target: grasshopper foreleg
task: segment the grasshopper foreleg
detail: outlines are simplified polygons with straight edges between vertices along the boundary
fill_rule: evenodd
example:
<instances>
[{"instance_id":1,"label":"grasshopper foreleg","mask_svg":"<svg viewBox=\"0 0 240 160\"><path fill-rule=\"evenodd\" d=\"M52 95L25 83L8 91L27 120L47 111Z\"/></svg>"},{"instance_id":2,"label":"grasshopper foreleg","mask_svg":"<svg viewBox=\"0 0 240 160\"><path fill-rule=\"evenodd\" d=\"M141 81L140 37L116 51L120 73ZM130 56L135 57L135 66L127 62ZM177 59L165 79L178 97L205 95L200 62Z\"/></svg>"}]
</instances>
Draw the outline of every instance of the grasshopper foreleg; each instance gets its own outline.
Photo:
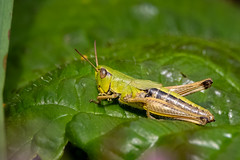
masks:
<instances>
[{"instance_id":1,"label":"grasshopper foreleg","mask_svg":"<svg viewBox=\"0 0 240 160\"><path fill-rule=\"evenodd\" d=\"M112 101L111 100L116 98L119 97L119 96L120 95L115 93L110 95L104 94L105 95L102 94L97 97L97 102L96 100L92 100L91 98L90 102L93 102L97 104L100 104L102 100L106 100L107 98L108 101Z\"/></svg>"}]
</instances>

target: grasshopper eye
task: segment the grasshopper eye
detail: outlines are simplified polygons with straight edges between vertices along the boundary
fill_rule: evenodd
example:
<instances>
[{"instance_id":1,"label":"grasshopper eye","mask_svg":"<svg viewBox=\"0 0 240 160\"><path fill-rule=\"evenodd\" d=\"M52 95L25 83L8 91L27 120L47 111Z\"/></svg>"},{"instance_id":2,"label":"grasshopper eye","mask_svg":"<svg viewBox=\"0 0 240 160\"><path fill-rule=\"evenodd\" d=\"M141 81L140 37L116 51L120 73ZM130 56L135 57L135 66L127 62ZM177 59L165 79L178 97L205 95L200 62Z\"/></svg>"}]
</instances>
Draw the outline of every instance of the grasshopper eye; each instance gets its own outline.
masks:
<instances>
[{"instance_id":1,"label":"grasshopper eye","mask_svg":"<svg viewBox=\"0 0 240 160\"><path fill-rule=\"evenodd\" d=\"M100 78L102 79L106 77L107 73L106 69L102 68L100 70Z\"/></svg>"}]
</instances>

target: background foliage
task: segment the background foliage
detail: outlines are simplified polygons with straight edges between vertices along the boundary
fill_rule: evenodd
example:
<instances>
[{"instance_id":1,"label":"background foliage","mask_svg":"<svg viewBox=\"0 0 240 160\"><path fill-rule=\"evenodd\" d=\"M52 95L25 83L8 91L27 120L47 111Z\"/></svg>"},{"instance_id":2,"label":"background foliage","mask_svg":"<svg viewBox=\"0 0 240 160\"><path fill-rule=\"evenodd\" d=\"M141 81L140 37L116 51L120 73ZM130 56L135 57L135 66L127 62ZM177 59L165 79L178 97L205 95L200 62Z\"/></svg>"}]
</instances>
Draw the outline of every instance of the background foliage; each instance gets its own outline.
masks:
<instances>
[{"instance_id":1,"label":"background foliage","mask_svg":"<svg viewBox=\"0 0 240 160\"><path fill-rule=\"evenodd\" d=\"M9 159L27 159L31 158L52 159L74 159L81 157L92 159L148 159L152 157L158 157L176 159L223 159L227 157L233 159L239 158L240 154L235 151L240 141L239 130L240 116L239 118L240 77L238 73L240 66L239 46L240 38L239 33L240 23L238 19L240 11L231 5L221 1L195 1L187 0L177 1L171 0L167 1L128 1L108 0L96 1L84 0L80 1L74 0L70 3L62 0L39 1L38 3L28 0L22 2L16 2L14 10L11 46L8 61L6 82L4 96L6 104L6 122ZM199 126L190 123L166 119L161 121L146 119L145 112L120 105L116 101L100 106L89 103L89 99L96 97L97 93L94 77L94 71L86 62L79 60L79 56L74 53L74 48L78 48L93 61L93 40L97 40L97 45L100 63L109 66L135 78L146 79L161 82L164 86L182 84L200 80L211 77L215 83L209 90L197 93L187 98L208 109L214 114L216 121L205 126Z\"/></svg>"}]
</instances>

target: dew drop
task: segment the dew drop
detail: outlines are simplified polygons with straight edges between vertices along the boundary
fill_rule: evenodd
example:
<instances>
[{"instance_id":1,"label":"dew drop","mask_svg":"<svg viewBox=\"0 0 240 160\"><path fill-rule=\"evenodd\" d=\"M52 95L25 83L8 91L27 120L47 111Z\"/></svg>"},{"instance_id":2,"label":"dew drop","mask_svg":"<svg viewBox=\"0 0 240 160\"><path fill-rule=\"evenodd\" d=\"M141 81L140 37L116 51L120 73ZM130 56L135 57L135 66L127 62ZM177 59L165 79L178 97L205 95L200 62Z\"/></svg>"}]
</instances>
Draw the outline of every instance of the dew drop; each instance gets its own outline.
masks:
<instances>
[{"instance_id":1,"label":"dew drop","mask_svg":"<svg viewBox=\"0 0 240 160\"><path fill-rule=\"evenodd\" d=\"M146 20L151 19L157 15L158 15L159 12L157 7L149 3L144 3L133 7L133 12L136 17L142 20L144 19Z\"/></svg>"},{"instance_id":2,"label":"dew drop","mask_svg":"<svg viewBox=\"0 0 240 160\"><path fill-rule=\"evenodd\" d=\"M216 90L215 93L216 95L220 97L221 96L221 92L220 92Z\"/></svg>"},{"instance_id":3,"label":"dew drop","mask_svg":"<svg viewBox=\"0 0 240 160\"><path fill-rule=\"evenodd\" d=\"M232 120L233 115L232 110L231 108L228 114L230 120L231 118Z\"/></svg>"}]
</instances>

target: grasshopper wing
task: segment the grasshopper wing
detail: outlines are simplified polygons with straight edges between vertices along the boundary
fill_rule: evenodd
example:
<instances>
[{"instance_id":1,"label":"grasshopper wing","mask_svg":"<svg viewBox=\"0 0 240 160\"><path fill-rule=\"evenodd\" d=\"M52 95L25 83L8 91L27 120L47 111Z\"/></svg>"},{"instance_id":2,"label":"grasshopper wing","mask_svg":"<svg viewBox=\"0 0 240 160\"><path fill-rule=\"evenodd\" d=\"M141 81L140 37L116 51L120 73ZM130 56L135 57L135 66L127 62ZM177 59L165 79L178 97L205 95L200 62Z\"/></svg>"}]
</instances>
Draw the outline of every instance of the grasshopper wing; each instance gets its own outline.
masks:
<instances>
[{"instance_id":1,"label":"grasshopper wing","mask_svg":"<svg viewBox=\"0 0 240 160\"><path fill-rule=\"evenodd\" d=\"M131 85L141 90L147 90L145 89L155 88L160 89L162 86L162 84L148 80L134 79L136 80L131 81L130 85Z\"/></svg>"}]
</instances>

